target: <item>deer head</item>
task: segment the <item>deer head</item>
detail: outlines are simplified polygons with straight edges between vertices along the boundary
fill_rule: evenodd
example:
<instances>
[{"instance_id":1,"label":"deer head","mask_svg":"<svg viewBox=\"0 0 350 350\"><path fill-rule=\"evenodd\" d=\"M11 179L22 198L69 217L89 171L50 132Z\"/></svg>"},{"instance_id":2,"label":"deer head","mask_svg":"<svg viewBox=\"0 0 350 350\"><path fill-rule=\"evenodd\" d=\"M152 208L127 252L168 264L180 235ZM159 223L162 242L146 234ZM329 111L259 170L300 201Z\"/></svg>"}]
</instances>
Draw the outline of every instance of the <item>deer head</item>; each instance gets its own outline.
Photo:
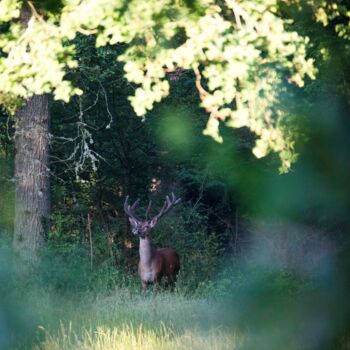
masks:
<instances>
[{"instance_id":1,"label":"deer head","mask_svg":"<svg viewBox=\"0 0 350 350\"><path fill-rule=\"evenodd\" d=\"M149 236L150 231L157 223L160 218L169 212L172 208L174 206L180 202L182 198L176 198L173 192L170 196L166 196L166 199L162 208L159 213L150 219L148 217L152 202L150 200L145 216L145 221L137 217L134 212L135 208L139 205L139 199L136 200L133 205L128 205L129 194L126 198L124 204L124 212L128 215L129 221L132 227L133 234L137 235L143 239Z\"/></svg>"}]
</instances>

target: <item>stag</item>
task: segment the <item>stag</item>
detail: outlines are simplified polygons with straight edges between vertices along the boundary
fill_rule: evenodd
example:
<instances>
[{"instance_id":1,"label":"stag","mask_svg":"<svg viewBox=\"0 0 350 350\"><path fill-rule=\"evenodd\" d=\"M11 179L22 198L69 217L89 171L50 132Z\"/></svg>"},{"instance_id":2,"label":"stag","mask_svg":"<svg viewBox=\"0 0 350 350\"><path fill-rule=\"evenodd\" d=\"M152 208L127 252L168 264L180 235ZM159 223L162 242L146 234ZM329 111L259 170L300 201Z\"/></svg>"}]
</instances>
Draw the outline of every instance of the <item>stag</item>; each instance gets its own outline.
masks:
<instances>
[{"instance_id":1,"label":"stag","mask_svg":"<svg viewBox=\"0 0 350 350\"><path fill-rule=\"evenodd\" d=\"M129 196L126 197L124 205L124 209L129 219L132 229L132 234L139 236L139 251L140 259L138 267L138 272L141 279L143 290L145 291L148 285L158 285L164 276L167 280L167 283L173 288L175 284L178 273L180 269L180 260L176 251L170 248L163 248L155 249L152 245L150 231L156 225L160 218L169 212L175 205L179 203L181 199L175 197L173 192L171 196L167 196L163 206L159 213L150 219L148 217L152 202L150 200L145 216L145 221L136 216L134 211L139 203L139 199L136 200L134 204L130 205L128 203Z\"/></svg>"}]
</instances>

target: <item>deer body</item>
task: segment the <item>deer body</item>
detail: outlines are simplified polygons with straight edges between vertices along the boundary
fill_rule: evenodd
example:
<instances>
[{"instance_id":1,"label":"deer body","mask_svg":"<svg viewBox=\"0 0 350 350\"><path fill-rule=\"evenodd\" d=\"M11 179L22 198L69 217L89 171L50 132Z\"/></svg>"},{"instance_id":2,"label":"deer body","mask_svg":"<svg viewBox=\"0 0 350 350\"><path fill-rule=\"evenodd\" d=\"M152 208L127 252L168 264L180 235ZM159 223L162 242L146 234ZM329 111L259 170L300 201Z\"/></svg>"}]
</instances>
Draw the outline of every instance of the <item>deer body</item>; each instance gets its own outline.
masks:
<instances>
[{"instance_id":1,"label":"deer body","mask_svg":"<svg viewBox=\"0 0 350 350\"><path fill-rule=\"evenodd\" d=\"M140 241L139 250L140 259L138 267L138 271L144 291L149 284L159 284L163 277L167 279L167 284L173 288L175 284L178 273L180 269L180 260L176 251L170 248L165 248L155 249L152 245L150 234L150 230L154 227L160 217L169 211L173 205L177 204L181 200L174 197L173 193L171 199L167 195L167 199L162 209L159 214L150 220L148 220L148 213L151 203L149 205L146 215L146 220L137 219L133 212L138 202L137 200L132 207L127 204L128 196L126 199L124 207L125 211L129 217L130 224L131 224L133 233L139 236Z\"/></svg>"},{"instance_id":2,"label":"deer body","mask_svg":"<svg viewBox=\"0 0 350 350\"><path fill-rule=\"evenodd\" d=\"M140 238L140 249L139 247L140 261L138 267L138 272L140 276L144 290L148 284L156 284L160 283L163 277L167 279L167 283L173 287L176 281L177 275L180 269L180 260L176 251L170 248L166 248L154 249L151 243L151 239L148 237L144 239Z\"/></svg>"}]
</instances>

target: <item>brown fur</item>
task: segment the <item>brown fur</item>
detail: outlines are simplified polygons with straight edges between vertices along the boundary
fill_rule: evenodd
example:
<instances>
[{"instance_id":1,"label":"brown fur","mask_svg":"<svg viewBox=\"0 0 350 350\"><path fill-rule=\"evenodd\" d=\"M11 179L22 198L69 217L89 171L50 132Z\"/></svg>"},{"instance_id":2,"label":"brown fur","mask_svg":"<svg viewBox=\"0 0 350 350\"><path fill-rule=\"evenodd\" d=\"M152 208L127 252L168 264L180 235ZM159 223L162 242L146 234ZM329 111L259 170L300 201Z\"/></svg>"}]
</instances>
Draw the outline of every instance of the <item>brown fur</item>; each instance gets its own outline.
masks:
<instances>
[{"instance_id":1,"label":"brown fur","mask_svg":"<svg viewBox=\"0 0 350 350\"><path fill-rule=\"evenodd\" d=\"M147 284L159 284L164 277L166 280L166 285L170 286L173 289L175 285L178 273L180 269L180 261L179 256L176 251L170 248L161 248L153 251L152 258L151 268L153 276L152 281L144 281L142 277L141 268L142 270L141 264L138 265L138 270L142 283L144 290L147 286Z\"/></svg>"},{"instance_id":2,"label":"brown fur","mask_svg":"<svg viewBox=\"0 0 350 350\"><path fill-rule=\"evenodd\" d=\"M134 213L134 209L138 206L139 199L132 205L127 204L129 196L126 197L124 204L124 209L129 218L133 234L138 235L140 240L140 245L139 249L140 257L140 261L138 266L138 270L142 283L143 289L145 290L148 284L159 284L164 276L166 279L166 283L173 288L175 284L180 267L180 260L176 251L170 248L153 249L151 242L150 230L157 224L159 219L170 211L173 206L179 203L181 199L177 198L173 192L170 196L166 196L166 199L162 208L158 214L149 220L148 216L151 206L151 200L149 203L144 220L139 219Z\"/></svg>"}]
</instances>

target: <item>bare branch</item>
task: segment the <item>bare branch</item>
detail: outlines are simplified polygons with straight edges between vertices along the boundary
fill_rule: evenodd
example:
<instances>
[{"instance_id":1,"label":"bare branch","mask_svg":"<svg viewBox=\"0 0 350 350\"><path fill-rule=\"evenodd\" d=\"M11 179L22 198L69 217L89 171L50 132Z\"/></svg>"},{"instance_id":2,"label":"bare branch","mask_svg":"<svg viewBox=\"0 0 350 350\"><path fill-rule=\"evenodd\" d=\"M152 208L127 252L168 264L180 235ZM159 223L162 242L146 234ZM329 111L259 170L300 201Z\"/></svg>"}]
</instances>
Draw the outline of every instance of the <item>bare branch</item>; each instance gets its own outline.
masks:
<instances>
[{"instance_id":1,"label":"bare branch","mask_svg":"<svg viewBox=\"0 0 350 350\"><path fill-rule=\"evenodd\" d=\"M206 97L207 97L209 93L205 90L201 84L201 75L197 67L196 69L195 67L194 72L196 77L196 81L195 84L197 89L199 93L199 96L202 102ZM226 117L221 114L216 106L212 106L214 107L206 107L205 109L209 114L210 112L210 117L213 118L218 119L222 121L225 121Z\"/></svg>"},{"instance_id":2,"label":"bare branch","mask_svg":"<svg viewBox=\"0 0 350 350\"><path fill-rule=\"evenodd\" d=\"M80 27L79 29L78 27L78 32L79 32L84 35L89 35L96 34L98 30L96 29L89 29L91 30L84 29Z\"/></svg>"},{"instance_id":3,"label":"bare branch","mask_svg":"<svg viewBox=\"0 0 350 350\"><path fill-rule=\"evenodd\" d=\"M106 107L107 112L110 118L110 120L107 126L106 125L106 129L110 129L111 125L113 121L113 117L110 111L108 101L107 95L106 91L101 82L99 82L101 88L104 96Z\"/></svg>"}]
</instances>

